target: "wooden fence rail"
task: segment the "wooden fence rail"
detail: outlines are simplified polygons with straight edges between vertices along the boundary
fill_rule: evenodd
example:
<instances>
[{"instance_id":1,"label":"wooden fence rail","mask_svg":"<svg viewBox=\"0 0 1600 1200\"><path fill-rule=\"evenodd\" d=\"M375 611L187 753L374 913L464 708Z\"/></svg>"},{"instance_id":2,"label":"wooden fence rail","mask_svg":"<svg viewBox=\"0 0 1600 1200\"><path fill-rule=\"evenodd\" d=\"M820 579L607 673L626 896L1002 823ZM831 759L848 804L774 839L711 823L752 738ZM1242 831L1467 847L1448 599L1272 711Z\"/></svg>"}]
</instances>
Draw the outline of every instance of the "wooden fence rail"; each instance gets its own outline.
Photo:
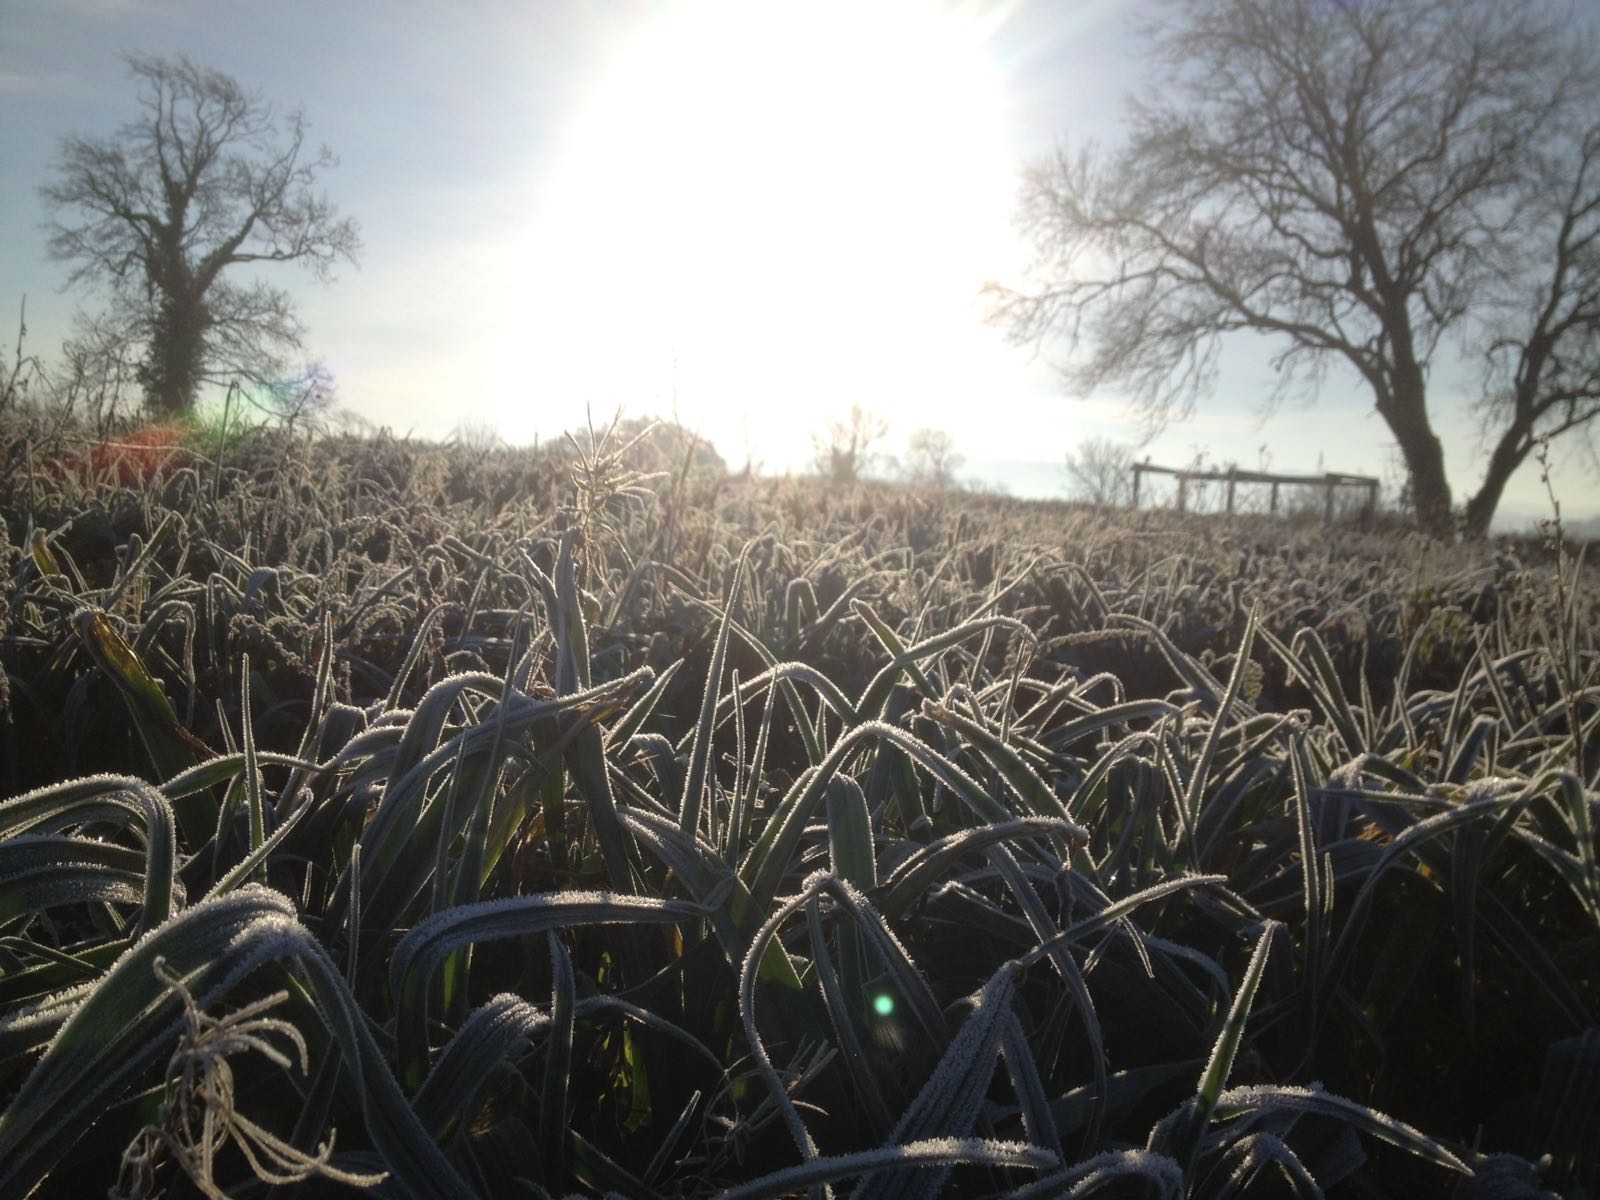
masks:
<instances>
[{"instance_id":1,"label":"wooden fence rail","mask_svg":"<svg viewBox=\"0 0 1600 1200\"><path fill-rule=\"evenodd\" d=\"M1132 467L1132 488L1131 507L1138 509L1142 477L1147 474L1173 475L1178 481L1177 508L1180 513L1186 511L1188 487L1191 482L1226 482L1226 512L1231 515L1235 512L1236 489L1238 484L1271 484L1269 511L1275 514L1278 510L1281 485L1318 486L1324 489L1324 520L1333 520L1335 492L1340 487L1358 487L1366 490L1361 517L1368 520L1375 511L1380 480L1373 477L1330 472L1319 475L1282 475L1232 468L1221 470L1198 470L1166 467L1147 463L1134 463Z\"/></svg>"}]
</instances>

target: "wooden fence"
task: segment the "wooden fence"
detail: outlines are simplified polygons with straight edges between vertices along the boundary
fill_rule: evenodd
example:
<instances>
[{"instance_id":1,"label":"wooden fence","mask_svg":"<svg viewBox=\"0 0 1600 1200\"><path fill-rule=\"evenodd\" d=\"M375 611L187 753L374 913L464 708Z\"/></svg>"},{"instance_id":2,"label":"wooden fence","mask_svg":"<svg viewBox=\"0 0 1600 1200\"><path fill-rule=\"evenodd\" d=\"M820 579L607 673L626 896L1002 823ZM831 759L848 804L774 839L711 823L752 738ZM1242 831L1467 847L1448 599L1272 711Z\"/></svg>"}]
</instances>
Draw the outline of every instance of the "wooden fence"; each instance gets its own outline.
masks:
<instances>
[{"instance_id":1,"label":"wooden fence","mask_svg":"<svg viewBox=\"0 0 1600 1200\"><path fill-rule=\"evenodd\" d=\"M1333 520L1335 491L1342 487L1364 488L1365 495L1361 513L1364 520L1372 516L1376 508L1379 480L1373 477L1329 472L1321 475L1283 475L1229 468L1222 470L1197 470L1165 467L1147 463L1135 463L1132 467L1132 488L1131 507L1137 509L1140 503L1141 481L1145 474L1169 475L1178 478L1177 511L1186 512L1189 485L1194 482L1220 482L1226 484L1226 513L1235 513L1236 491L1238 484L1270 484L1269 512L1276 514L1279 508L1281 485L1321 487L1324 491L1324 520Z\"/></svg>"}]
</instances>

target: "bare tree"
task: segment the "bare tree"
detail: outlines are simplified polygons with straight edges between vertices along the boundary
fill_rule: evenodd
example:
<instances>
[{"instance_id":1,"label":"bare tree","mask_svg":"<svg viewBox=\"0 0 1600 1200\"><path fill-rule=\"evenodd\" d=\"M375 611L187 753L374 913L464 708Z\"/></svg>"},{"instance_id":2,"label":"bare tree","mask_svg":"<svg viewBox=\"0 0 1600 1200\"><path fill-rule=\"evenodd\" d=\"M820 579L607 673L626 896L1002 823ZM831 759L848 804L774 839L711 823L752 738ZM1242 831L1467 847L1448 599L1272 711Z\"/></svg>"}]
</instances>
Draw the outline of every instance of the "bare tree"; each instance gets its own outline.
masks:
<instances>
[{"instance_id":1,"label":"bare tree","mask_svg":"<svg viewBox=\"0 0 1600 1200\"><path fill-rule=\"evenodd\" d=\"M337 162L326 146L312 153L305 144L306 121L300 109L281 112L224 74L199 67L184 56L174 60L129 55L126 62L141 84L142 115L110 137L68 136L61 141L54 179L40 190L53 215L49 248L52 257L72 264L70 285L109 288L110 304L105 321L145 350L138 374L151 412L165 416L191 410L201 383L233 377L254 384L283 385L290 353L301 350L304 331L287 293L258 279L235 281L233 269L257 264L298 263L326 282L339 261L355 262L360 247L359 228L313 189L317 175ZM294 368L309 383L315 372Z\"/></svg>"},{"instance_id":2,"label":"bare tree","mask_svg":"<svg viewBox=\"0 0 1600 1200\"><path fill-rule=\"evenodd\" d=\"M813 437L814 462L819 472L835 482L854 482L867 472L873 460L871 448L888 433L887 421L879 415L870 414L858 404L852 406L846 420L829 422L824 434Z\"/></svg>"},{"instance_id":3,"label":"bare tree","mask_svg":"<svg viewBox=\"0 0 1600 1200\"><path fill-rule=\"evenodd\" d=\"M965 459L956 449L954 439L946 431L931 429L919 429L911 434L908 444L907 457L908 478L912 484L942 490L948 489L956 483L955 474Z\"/></svg>"},{"instance_id":4,"label":"bare tree","mask_svg":"<svg viewBox=\"0 0 1600 1200\"><path fill-rule=\"evenodd\" d=\"M1131 470L1134 459L1134 447L1102 438L1088 438L1080 442L1076 452L1068 455L1065 464L1068 480L1068 492L1073 498L1101 507L1126 505L1131 500Z\"/></svg>"},{"instance_id":5,"label":"bare tree","mask_svg":"<svg viewBox=\"0 0 1600 1200\"><path fill-rule=\"evenodd\" d=\"M1031 277L1018 288L991 287L996 314L1022 343L1057 337L1088 352L1064 371L1074 389L1126 384L1153 423L1188 409L1215 381L1220 341L1246 330L1274 339L1279 398L1296 389L1313 395L1329 365L1351 369L1370 392L1404 459L1419 517L1437 535L1452 529L1451 493L1430 409L1430 390L1445 391L1441 347L1460 350L1483 365L1477 405L1490 453L1483 482L1464 508L1468 533L1485 533L1506 482L1542 437L1582 429L1600 412L1600 53L1571 6L1551 0L1338 0L1168 0L1163 17L1145 31L1164 80L1155 98L1130 104L1128 141L1112 154L1064 151L1029 171L1022 217L1036 247Z\"/></svg>"}]
</instances>

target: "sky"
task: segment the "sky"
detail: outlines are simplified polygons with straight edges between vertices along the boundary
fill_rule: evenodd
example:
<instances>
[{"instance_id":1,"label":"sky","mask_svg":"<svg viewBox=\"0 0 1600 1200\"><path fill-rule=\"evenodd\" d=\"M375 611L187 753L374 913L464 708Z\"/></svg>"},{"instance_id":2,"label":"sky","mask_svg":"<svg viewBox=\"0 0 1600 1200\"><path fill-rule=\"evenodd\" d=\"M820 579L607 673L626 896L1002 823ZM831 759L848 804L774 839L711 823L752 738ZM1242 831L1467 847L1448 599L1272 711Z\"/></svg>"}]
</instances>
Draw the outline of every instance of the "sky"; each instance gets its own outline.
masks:
<instances>
[{"instance_id":1,"label":"sky","mask_svg":"<svg viewBox=\"0 0 1600 1200\"><path fill-rule=\"evenodd\" d=\"M887 420L886 453L900 453L919 427L948 431L974 475L1023 495L1059 494L1061 461L1086 438L1137 441L1143 427L1118 395L1063 396L1048 352L1010 346L983 318L977 290L986 279L1015 278L1026 256L1013 222L1020 168L1063 144L1115 143L1125 98L1150 87L1130 24L1150 0L524 0L513 2L142 0L0 0L0 344L10 347L26 296L29 351L49 357L94 295L63 292L67 269L46 256L45 210L37 194L65 134L107 135L134 116L136 87L121 54L188 55L284 106L303 105L314 139L340 157L320 186L363 230L362 260L326 287L289 268L267 277L295 294L313 352L332 370L342 406L397 433L440 438L466 426L522 443L623 414L674 418L709 438L732 466L804 470L817 433L857 404ZM1217 392L1138 451L1155 463L1224 462L1288 472L1329 470L1401 478L1387 431L1353 381L1333 370L1315 403L1266 414L1266 343L1246 338L1227 350ZM1475 484L1483 457L1467 412L1436 387L1434 411L1457 496ZM1600 504L1600 487L1582 455L1558 450L1555 484L1566 513L1583 516ZM1501 516L1520 522L1549 510L1533 464L1512 479Z\"/></svg>"}]
</instances>

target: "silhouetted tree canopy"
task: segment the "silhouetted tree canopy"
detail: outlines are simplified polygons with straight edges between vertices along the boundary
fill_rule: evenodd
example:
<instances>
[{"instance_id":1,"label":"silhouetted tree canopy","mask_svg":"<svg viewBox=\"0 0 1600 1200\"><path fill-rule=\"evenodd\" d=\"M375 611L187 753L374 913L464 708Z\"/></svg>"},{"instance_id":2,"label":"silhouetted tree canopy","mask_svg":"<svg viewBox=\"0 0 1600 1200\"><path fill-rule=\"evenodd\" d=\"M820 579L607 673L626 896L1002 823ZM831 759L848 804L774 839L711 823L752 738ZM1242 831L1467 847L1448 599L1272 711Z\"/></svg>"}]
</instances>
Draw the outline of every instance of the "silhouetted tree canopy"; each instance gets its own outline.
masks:
<instances>
[{"instance_id":1,"label":"silhouetted tree canopy","mask_svg":"<svg viewBox=\"0 0 1600 1200\"><path fill-rule=\"evenodd\" d=\"M1091 437L1080 442L1076 451L1068 454L1065 463L1069 495L1073 498L1099 507L1126 505L1132 498L1132 469L1135 454L1134 447L1103 438Z\"/></svg>"},{"instance_id":2,"label":"silhouetted tree canopy","mask_svg":"<svg viewBox=\"0 0 1600 1200\"><path fill-rule=\"evenodd\" d=\"M1080 354L1063 369L1074 390L1127 386L1152 421L1186 410L1215 383L1219 346L1226 335L1245 330L1273 338L1281 389L1316 389L1329 365L1347 368L1363 382L1402 453L1419 517L1436 534L1452 531L1452 499L1435 422L1440 404L1475 404L1490 453L1482 484L1464 505L1467 532L1484 534L1509 478L1543 437L1587 430L1600 409L1600 53L1572 5L1537 0L1169 0L1146 33L1161 84L1129 108L1127 140L1112 152L1065 150L1027 173L1022 214L1036 251L1030 277L1018 287L992 287L997 314L1020 342L1060 339ZM1476 394L1465 394L1438 368L1448 351L1480 366Z\"/></svg>"},{"instance_id":3,"label":"silhouetted tree canopy","mask_svg":"<svg viewBox=\"0 0 1600 1200\"><path fill-rule=\"evenodd\" d=\"M909 437L907 455L907 475L911 484L941 490L953 487L956 482L956 473L966 459L958 451L951 435L943 430L925 428L914 431Z\"/></svg>"},{"instance_id":4,"label":"silhouetted tree canopy","mask_svg":"<svg viewBox=\"0 0 1600 1200\"><path fill-rule=\"evenodd\" d=\"M319 173L337 163L330 150L306 147L306 120L299 109L281 111L226 76L180 57L175 60L131 55L126 60L139 83L141 115L109 137L68 136L61 141L53 180L40 190L53 215L49 248L53 258L72 264L70 285L110 289L110 319L123 338L144 348L139 377L151 412L167 416L192 409L201 383L229 379L282 388L289 373L312 379L313 372L290 358L302 348L304 331L287 293L257 278L239 279L238 267L295 262L326 282L339 261L355 263L360 246L359 227L313 188Z\"/></svg>"},{"instance_id":5,"label":"silhouetted tree canopy","mask_svg":"<svg viewBox=\"0 0 1600 1200\"><path fill-rule=\"evenodd\" d=\"M888 422L880 415L871 413L857 404L852 406L846 419L829 421L823 433L813 435L813 462L818 472L831 480L841 483L855 482L866 474L875 457L872 447L882 440L888 432Z\"/></svg>"}]
</instances>

